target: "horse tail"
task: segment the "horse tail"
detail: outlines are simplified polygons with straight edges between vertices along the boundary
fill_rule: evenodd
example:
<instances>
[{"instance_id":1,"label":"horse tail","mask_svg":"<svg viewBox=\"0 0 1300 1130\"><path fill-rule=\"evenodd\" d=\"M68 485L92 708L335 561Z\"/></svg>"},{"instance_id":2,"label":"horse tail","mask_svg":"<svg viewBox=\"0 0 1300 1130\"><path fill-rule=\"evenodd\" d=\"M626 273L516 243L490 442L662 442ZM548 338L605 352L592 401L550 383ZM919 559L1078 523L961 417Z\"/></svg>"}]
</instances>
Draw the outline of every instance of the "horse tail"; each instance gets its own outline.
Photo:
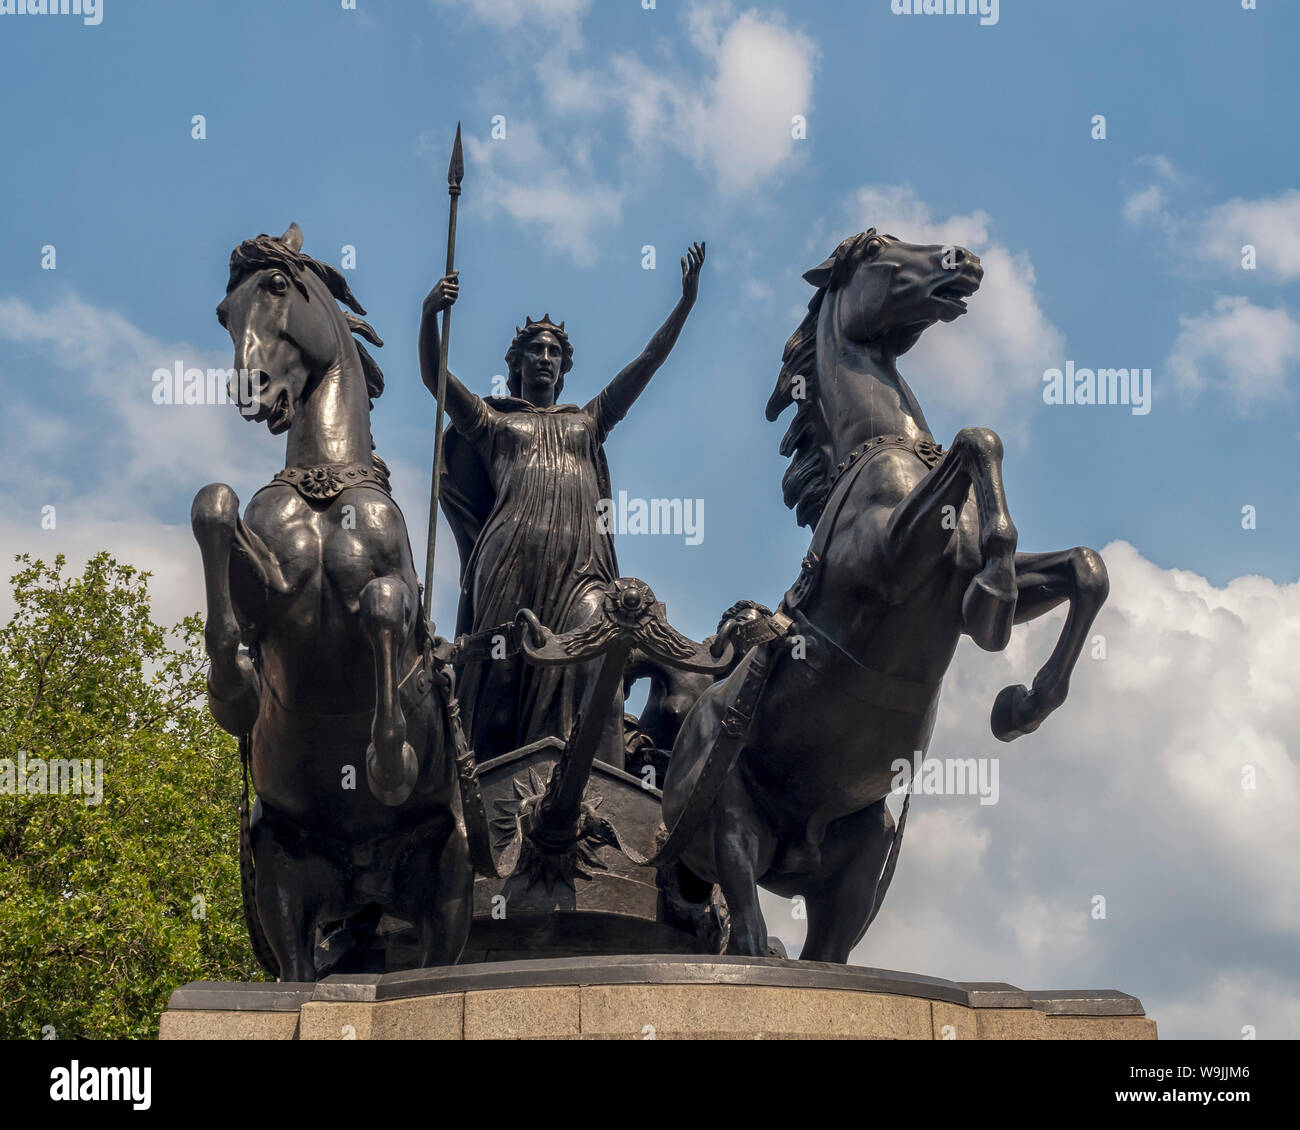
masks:
<instances>
[{"instance_id":1,"label":"horse tail","mask_svg":"<svg viewBox=\"0 0 1300 1130\"><path fill-rule=\"evenodd\" d=\"M876 887L872 911L862 934L869 928L879 911L892 880L901 846L910 801L911 789L905 795L903 805L886 860Z\"/></svg>"},{"instance_id":2,"label":"horse tail","mask_svg":"<svg viewBox=\"0 0 1300 1130\"><path fill-rule=\"evenodd\" d=\"M280 968L266 935L255 900L256 870L252 852L249 795L249 774L251 755L250 735L244 734L238 739L243 779L239 809L240 825L239 854L242 910L254 955L264 970L276 980L280 979Z\"/></svg>"}]
</instances>

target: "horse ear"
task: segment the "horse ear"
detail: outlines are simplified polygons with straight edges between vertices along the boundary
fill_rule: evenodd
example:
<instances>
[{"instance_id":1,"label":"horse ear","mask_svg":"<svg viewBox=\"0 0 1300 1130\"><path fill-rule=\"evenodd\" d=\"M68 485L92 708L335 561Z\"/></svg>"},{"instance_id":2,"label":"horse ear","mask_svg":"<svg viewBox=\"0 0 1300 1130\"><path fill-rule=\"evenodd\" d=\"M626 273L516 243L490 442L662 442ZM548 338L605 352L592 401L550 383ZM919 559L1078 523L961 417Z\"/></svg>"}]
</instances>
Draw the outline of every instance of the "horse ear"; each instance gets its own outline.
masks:
<instances>
[{"instance_id":1,"label":"horse ear","mask_svg":"<svg viewBox=\"0 0 1300 1130\"><path fill-rule=\"evenodd\" d=\"M803 274L803 279L816 288L822 289L829 285L831 279L837 256L833 254L821 264Z\"/></svg>"},{"instance_id":2,"label":"horse ear","mask_svg":"<svg viewBox=\"0 0 1300 1130\"><path fill-rule=\"evenodd\" d=\"M303 234L297 223L293 222L280 239L280 240L288 249L296 254L300 252L303 244Z\"/></svg>"}]
</instances>

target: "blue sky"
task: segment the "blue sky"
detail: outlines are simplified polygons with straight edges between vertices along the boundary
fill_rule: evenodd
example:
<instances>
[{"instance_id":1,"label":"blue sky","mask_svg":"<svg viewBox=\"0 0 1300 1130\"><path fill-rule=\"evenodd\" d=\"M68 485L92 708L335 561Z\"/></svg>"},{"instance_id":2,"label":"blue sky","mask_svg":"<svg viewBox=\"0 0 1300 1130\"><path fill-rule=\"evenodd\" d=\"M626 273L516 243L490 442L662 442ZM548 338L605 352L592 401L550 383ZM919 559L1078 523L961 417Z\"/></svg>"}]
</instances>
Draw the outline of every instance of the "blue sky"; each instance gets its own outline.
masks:
<instances>
[{"instance_id":1,"label":"blue sky","mask_svg":"<svg viewBox=\"0 0 1300 1130\"><path fill-rule=\"evenodd\" d=\"M888 0L737 4L657 0L451 0L181 3L105 0L103 23L89 28L73 17L0 16L1 137L8 170L0 215L0 374L6 393L0 535L5 550L83 555L102 545L157 572L166 612L199 607L199 562L187 530L189 499L206 480L229 480L244 498L282 464L283 446L229 408L155 406L148 400L155 367L229 365L230 342L213 317L236 242L299 222L310 254L337 264L346 243L358 250L349 280L387 344L377 355L389 382L372 421L418 547L423 544L434 404L419 381L414 350L421 299L441 272L446 224L445 166L457 119L468 143L458 251L463 293L453 319L452 369L485 393L524 314L565 319L577 353L565 393L583 402L640 350L679 295L677 258L691 239L709 241L700 299L672 356L608 444L615 490L705 500L705 539L621 538L620 567L652 584L681 628L699 637L741 595L775 602L793 577L809 537L780 502L780 425L762 419L783 346L811 293L799 277L846 236L873 224L909 240L965 243L984 257L987 280L962 321L934 329L901 365L943 444L963 425L988 424L1005 436L1007 495L1026 550L1116 544L1111 636L1131 634L1134 666L1076 678L1076 707L1006 754L1053 762L1017 809L1014 795L991 810L935 805L933 842L986 846L986 878L1016 870L999 852L1037 834L1058 866L1007 890L986 953L1017 952L1020 967L970 969L940 949L924 949L934 975L1079 980L1079 965L1173 1011L1185 1035L1250 1023L1251 1009L1300 1034L1300 988L1279 957L1300 910L1238 892L1246 937L1197 949L1179 969L1143 967L1154 946L1185 944L1196 896L1114 940L1061 954L1029 945L1036 921L1072 913L1067 863L1087 845L1051 845L1054 825L1024 824L1037 800L1051 810L1070 756L1095 760L1090 808L1118 822L1103 838L1123 844L1113 774L1140 764L1155 777L1132 790L1129 829L1147 819L1159 846L1203 835L1229 889L1260 852L1275 856L1260 882L1295 873L1296 839L1276 823L1298 795L1294 686L1257 705L1251 697L1279 666L1297 669L1300 445L1300 205L1294 63L1300 8L1267 0L1248 12L1235 0L1004 1L992 27L965 16L894 16ZM983 748L992 664L1012 664L1021 682L1049 647L1055 621L1006 658L958 655L937 740L968 753ZM1042 373L1065 364L1151 368L1153 410L1043 404ZM1274 783L1268 813L1242 811L1213 839L1205 815L1240 802L1213 798L1255 740ZM908 961L907 849L872 964ZM449 628L454 605L452 540L443 536L435 614ZM1115 854L1103 868L1141 904L1154 898ZM928 929L978 931L991 916L973 907ZM1143 699L1165 727L1136 746ZM1222 725L1225 744L1198 753L1193 736ZM1116 708L1112 726L1087 736L1081 721ZM1258 270L1240 268L1242 244L1256 245ZM57 506L58 528L41 530L41 505ZM641 269L643 245L655 245L659 269ZM807 117L807 139L789 137L794 114ZM205 115L207 140L191 139L193 115ZM40 269L44 245L56 247L57 270ZM953 869L918 849L917 868ZM506 138L490 138L493 115L505 115ZM1091 137L1096 114L1106 115L1106 140Z\"/></svg>"}]
</instances>

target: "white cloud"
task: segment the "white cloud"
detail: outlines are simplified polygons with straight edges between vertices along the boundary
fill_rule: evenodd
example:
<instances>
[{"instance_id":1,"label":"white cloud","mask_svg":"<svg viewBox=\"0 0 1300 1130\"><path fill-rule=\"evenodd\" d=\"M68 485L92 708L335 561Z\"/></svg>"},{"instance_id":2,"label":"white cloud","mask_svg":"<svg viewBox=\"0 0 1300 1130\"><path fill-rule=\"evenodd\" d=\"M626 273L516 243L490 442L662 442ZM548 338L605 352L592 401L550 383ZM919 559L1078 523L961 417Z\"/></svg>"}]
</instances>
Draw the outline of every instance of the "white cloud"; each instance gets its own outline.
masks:
<instances>
[{"instance_id":1,"label":"white cloud","mask_svg":"<svg viewBox=\"0 0 1300 1130\"><path fill-rule=\"evenodd\" d=\"M729 5L696 5L688 15L688 30L695 46L707 59L711 73L696 79L695 69L670 71L650 65L630 54L614 58L612 94L624 105L630 138L640 149L652 152L666 146L677 149L715 177L720 191L729 195L752 189L790 163L800 142L792 139L793 116L811 112L817 45L781 18L747 11L732 20Z\"/></svg>"},{"instance_id":2,"label":"white cloud","mask_svg":"<svg viewBox=\"0 0 1300 1130\"><path fill-rule=\"evenodd\" d=\"M1300 190L1292 188L1276 196L1254 199L1235 198L1212 208L1199 223L1200 233L1199 245L1203 256L1229 270L1241 270L1242 247L1249 245L1256 247L1258 270L1281 281L1292 281L1300 278Z\"/></svg>"},{"instance_id":3,"label":"white cloud","mask_svg":"<svg viewBox=\"0 0 1300 1130\"><path fill-rule=\"evenodd\" d=\"M1080 658L1067 702L1035 733L1006 746L991 737L986 719L996 692L1009 683L1028 682L1055 642L1065 615L1059 611L1018 630L1007 652L989 656L963 641L946 680L931 756L1000 757L1000 801L984 807L973 797L914 796L895 880L880 916L853 961L961 980L1004 980L1028 988L1116 988L1139 996L1165 1037L1239 1037L1241 1024L1256 1024L1260 1038L1300 1037L1300 973L1294 962L1295 937L1300 928L1300 840L1294 822L1300 807L1300 696L1293 674L1300 666L1300 586L1247 575L1218 588L1194 573L1157 567L1126 542L1104 547L1112 591L1093 633L1105 637L1106 659ZM771 933L798 944L804 930L783 901L764 896ZM1094 895L1106 897L1106 919L1090 915ZM1243 789L1243 766L1253 767L1258 787Z\"/></svg>"},{"instance_id":4,"label":"white cloud","mask_svg":"<svg viewBox=\"0 0 1300 1130\"><path fill-rule=\"evenodd\" d=\"M1244 297L1220 296L1210 310L1194 316L1182 315L1180 332L1165 363L1180 388L1195 393L1211 381L1221 379L1240 406L1247 407L1283 396L1287 390L1287 381L1300 357L1300 324L1282 307L1266 308L1257 306Z\"/></svg>"},{"instance_id":5,"label":"white cloud","mask_svg":"<svg viewBox=\"0 0 1300 1130\"><path fill-rule=\"evenodd\" d=\"M580 34L581 24L592 4L592 0L435 0L437 7L461 12L465 16L504 32L526 34L559 35L576 40Z\"/></svg>"},{"instance_id":6,"label":"white cloud","mask_svg":"<svg viewBox=\"0 0 1300 1130\"><path fill-rule=\"evenodd\" d=\"M1164 216L1167 199L1166 191L1160 185L1152 185L1144 189L1133 193L1126 201L1123 207L1123 216L1126 222L1139 223L1148 219L1159 219Z\"/></svg>"},{"instance_id":7,"label":"white cloud","mask_svg":"<svg viewBox=\"0 0 1300 1130\"><path fill-rule=\"evenodd\" d=\"M969 423L1016 430L1031 408L1041 402L1042 372L1062 362L1064 339L1039 306L1035 268L1025 252L1014 252L989 237L990 217L982 211L938 219L910 185L874 185L861 187L850 200L835 237L821 238L811 255L826 255L841 235L873 227L913 243L959 244L979 254L985 273L980 291L970 301L970 312L950 326L936 326L927 332L902 363L904 373L923 404L943 404L944 411Z\"/></svg>"},{"instance_id":8,"label":"white cloud","mask_svg":"<svg viewBox=\"0 0 1300 1130\"><path fill-rule=\"evenodd\" d=\"M1255 247L1257 271L1274 282L1289 282L1300 278L1300 190L1291 188L1272 196L1247 199L1236 197L1212 207L1175 209L1169 191L1187 185L1187 180L1164 156L1148 156L1138 162L1154 170L1156 181L1129 193L1121 210L1126 221L1135 224L1151 224L1163 230L1173 251L1228 272L1241 273L1244 246Z\"/></svg>"},{"instance_id":9,"label":"white cloud","mask_svg":"<svg viewBox=\"0 0 1300 1130\"><path fill-rule=\"evenodd\" d=\"M552 0L539 6L528 0L436 0L496 30L509 61L490 92L494 115L520 102L531 84L551 111L583 122L583 127L558 129L545 141L521 112L507 113L507 136L496 141L466 137L468 156L485 175L480 191L486 204L522 227L540 231L545 243L586 265L596 261L601 235L620 220L627 190L605 182L596 174L593 154L609 155L611 127L603 120L612 110L621 118L633 147L618 144L626 184L653 185L663 150L677 150L714 177L720 192L730 195L754 188L788 164L796 152L791 119L811 109L816 44L781 18L748 11L736 17L728 3L695 3L686 13L687 37L706 63L647 62L633 52L615 56L609 64L587 62L580 29L590 0ZM421 139L421 146L434 145L441 158L442 140Z\"/></svg>"},{"instance_id":10,"label":"white cloud","mask_svg":"<svg viewBox=\"0 0 1300 1130\"><path fill-rule=\"evenodd\" d=\"M619 221L625 193L602 183L595 177L588 144L581 138L566 137L563 144L545 145L535 128L526 122L508 121L506 137L498 140L465 135L463 141L479 182L476 192L486 210L503 213L520 226L541 232L546 245L570 255L578 264L589 265L596 260L602 232Z\"/></svg>"}]
</instances>

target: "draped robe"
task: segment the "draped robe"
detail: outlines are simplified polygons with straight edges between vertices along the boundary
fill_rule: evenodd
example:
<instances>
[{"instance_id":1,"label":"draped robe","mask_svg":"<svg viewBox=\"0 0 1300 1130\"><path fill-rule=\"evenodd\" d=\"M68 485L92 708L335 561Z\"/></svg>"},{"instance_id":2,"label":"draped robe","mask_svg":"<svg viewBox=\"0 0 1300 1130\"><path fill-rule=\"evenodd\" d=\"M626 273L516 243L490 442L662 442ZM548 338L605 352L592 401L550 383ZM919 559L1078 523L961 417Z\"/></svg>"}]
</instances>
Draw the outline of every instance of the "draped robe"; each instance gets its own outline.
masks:
<instances>
[{"instance_id":1,"label":"draped robe","mask_svg":"<svg viewBox=\"0 0 1300 1130\"><path fill-rule=\"evenodd\" d=\"M471 412L448 428L441 504L457 539L462 565L457 634L482 631L511 621L520 608L530 608L544 625L557 633L578 626L598 610L602 585L619 577L612 533L600 527L598 503L612 495L603 445L609 431L622 415L608 388L586 406L565 405L543 408L514 397L473 398ZM469 662L457 672L459 697L469 740L482 761L546 736L567 737L600 662L558 667L536 667L517 657ZM612 705L598 757L622 766L621 693Z\"/></svg>"}]
</instances>

